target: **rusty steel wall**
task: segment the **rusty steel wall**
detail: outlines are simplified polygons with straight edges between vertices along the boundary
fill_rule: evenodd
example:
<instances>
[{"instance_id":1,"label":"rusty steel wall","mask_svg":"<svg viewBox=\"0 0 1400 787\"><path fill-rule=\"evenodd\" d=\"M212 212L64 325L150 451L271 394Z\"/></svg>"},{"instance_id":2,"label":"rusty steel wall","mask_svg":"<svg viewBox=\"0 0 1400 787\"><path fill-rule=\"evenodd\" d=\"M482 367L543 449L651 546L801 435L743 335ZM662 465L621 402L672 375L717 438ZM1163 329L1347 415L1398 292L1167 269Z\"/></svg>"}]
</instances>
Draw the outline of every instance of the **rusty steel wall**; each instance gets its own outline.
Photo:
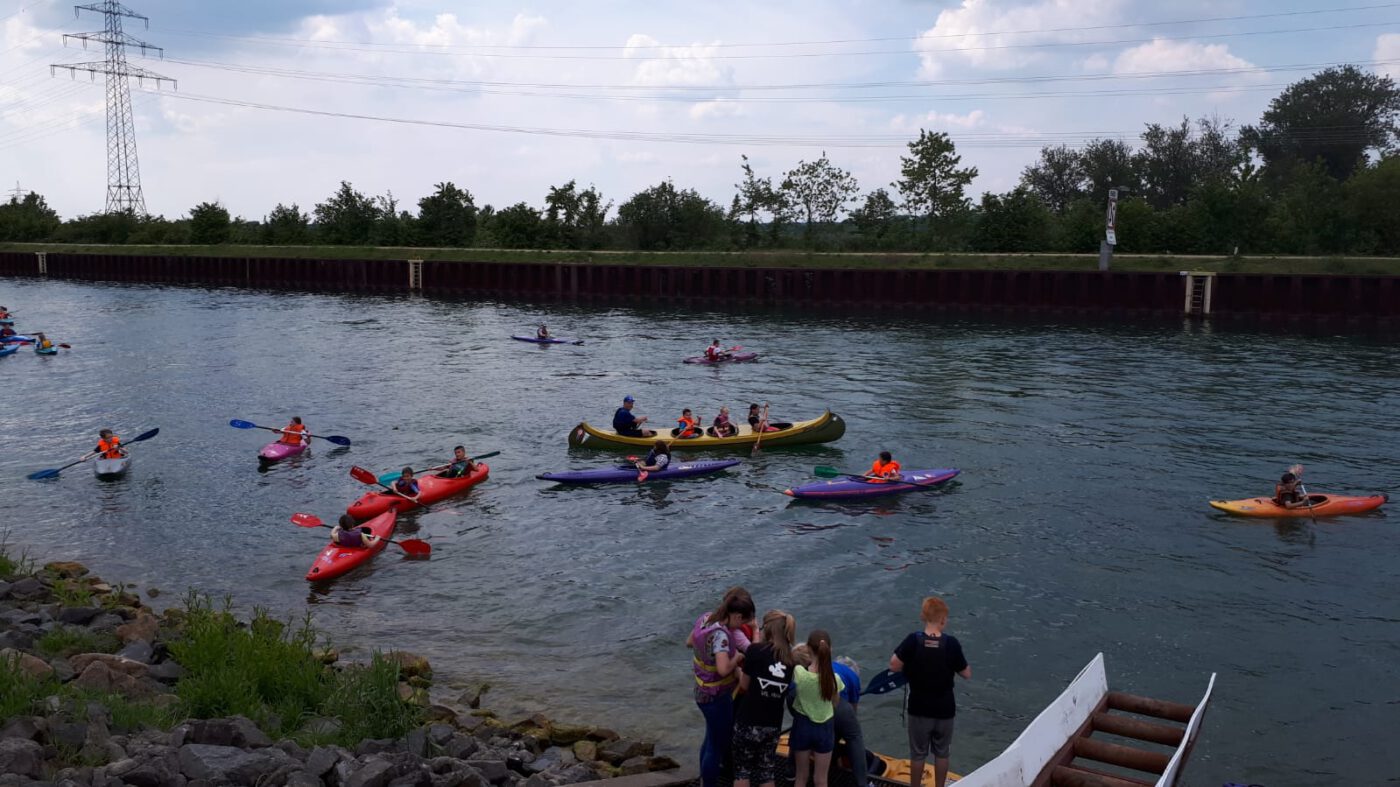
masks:
<instances>
[{"instance_id":1,"label":"rusty steel wall","mask_svg":"<svg viewBox=\"0 0 1400 787\"><path fill-rule=\"evenodd\" d=\"M423 261L421 293L447 297L489 297L611 303L658 302L705 305L889 306L962 310L1051 311L1114 314L1183 314L1187 279L1174 272L1148 272L739 268L622 265L608 264ZM48 278L64 279L377 293L410 293L409 261L77 254L51 252L46 255ZM1214 278L1212 314L1224 317L1295 317L1400 320L1400 276L1219 274ZM0 276L40 276L36 254L28 252L0 252Z\"/></svg>"}]
</instances>

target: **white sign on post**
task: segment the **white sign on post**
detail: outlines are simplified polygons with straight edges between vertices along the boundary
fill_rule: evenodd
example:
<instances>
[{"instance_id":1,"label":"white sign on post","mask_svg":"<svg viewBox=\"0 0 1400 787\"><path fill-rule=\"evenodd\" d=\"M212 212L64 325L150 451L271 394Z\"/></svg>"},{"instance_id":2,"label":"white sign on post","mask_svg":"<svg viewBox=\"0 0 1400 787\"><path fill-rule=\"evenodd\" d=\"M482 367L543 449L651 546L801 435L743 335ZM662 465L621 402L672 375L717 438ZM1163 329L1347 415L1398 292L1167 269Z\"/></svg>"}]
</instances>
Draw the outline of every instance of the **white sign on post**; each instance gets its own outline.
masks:
<instances>
[{"instance_id":1,"label":"white sign on post","mask_svg":"<svg viewBox=\"0 0 1400 787\"><path fill-rule=\"evenodd\" d=\"M1116 245L1116 212L1118 197L1118 189L1110 189L1106 219L1106 242L1111 245Z\"/></svg>"}]
</instances>

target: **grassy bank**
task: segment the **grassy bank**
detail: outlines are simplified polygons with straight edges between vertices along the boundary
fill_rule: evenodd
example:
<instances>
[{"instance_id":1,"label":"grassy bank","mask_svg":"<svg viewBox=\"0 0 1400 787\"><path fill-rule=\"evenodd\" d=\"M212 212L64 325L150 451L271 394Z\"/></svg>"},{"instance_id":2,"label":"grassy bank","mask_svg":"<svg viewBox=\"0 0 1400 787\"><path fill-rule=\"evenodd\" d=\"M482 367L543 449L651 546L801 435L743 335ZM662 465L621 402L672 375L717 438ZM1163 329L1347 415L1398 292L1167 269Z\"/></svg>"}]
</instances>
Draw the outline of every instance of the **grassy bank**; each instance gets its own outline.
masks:
<instances>
[{"instance_id":1,"label":"grassy bank","mask_svg":"<svg viewBox=\"0 0 1400 787\"><path fill-rule=\"evenodd\" d=\"M587 264L754 268L759 267L888 269L1097 270L1097 254L1011 254L815 253L799 251L695 252L653 252L327 246L191 246L83 245L0 243L0 251L102 254L238 257L279 257L329 259L418 259L440 261L517 262L546 262ZM1148 255L1115 255L1112 269L1121 271L1166 272L1197 270L1240 273L1400 275L1400 258L1263 256L1251 257Z\"/></svg>"}]
</instances>

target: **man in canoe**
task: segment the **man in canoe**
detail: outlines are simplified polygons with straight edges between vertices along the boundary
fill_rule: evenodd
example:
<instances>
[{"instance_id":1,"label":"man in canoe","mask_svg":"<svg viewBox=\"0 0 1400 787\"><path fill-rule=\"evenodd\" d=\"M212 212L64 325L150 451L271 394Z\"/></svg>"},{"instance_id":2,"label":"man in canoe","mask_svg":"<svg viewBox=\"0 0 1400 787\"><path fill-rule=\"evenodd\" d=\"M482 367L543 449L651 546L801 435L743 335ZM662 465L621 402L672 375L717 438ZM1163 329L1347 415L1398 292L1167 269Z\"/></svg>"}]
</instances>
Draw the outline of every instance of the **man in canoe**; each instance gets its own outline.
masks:
<instances>
[{"instance_id":1,"label":"man in canoe","mask_svg":"<svg viewBox=\"0 0 1400 787\"><path fill-rule=\"evenodd\" d=\"M866 476L876 483L884 483L890 480L898 480L902 478L900 464L893 459L891 452L887 451L882 451L872 465Z\"/></svg>"},{"instance_id":2,"label":"man in canoe","mask_svg":"<svg viewBox=\"0 0 1400 787\"><path fill-rule=\"evenodd\" d=\"M613 420L613 428L620 436L635 437L654 437L656 433L652 430L644 430L639 427L648 420L646 416L636 417L631 412L635 401L633 397L629 395L624 398L622 406L615 413Z\"/></svg>"},{"instance_id":3,"label":"man in canoe","mask_svg":"<svg viewBox=\"0 0 1400 787\"><path fill-rule=\"evenodd\" d=\"M109 429L102 429L99 433L99 441L94 451L100 459L117 459L127 455L126 449L120 447L120 438Z\"/></svg>"},{"instance_id":4,"label":"man in canoe","mask_svg":"<svg viewBox=\"0 0 1400 787\"><path fill-rule=\"evenodd\" d=\"M1300 480L1294 472L1285 472L1276 486L1272 502L1283 508L1289 509L1305 507L1309 505L1308 500L1299 492Z\"/></svg>"},{"instance_id":5,"label":"man in canoe","mask_svg":"<svg viewBox=\"0 0 1400 787\"><path fill-rule=\"evenodd\" d=\"M279 438L279 442L288 445L302 445L310 441L309 433L303 423L300 416L292 418L288 426L280 430L282 436Z\"/></svg>"},{"instance_id":6,"label":"man in canoe","mask_svg":"<svg viewBox=\"0 0 1400 787\"><path fill-rule=\"evenodd\" d=\"M438 475L444 478L461 478L474 471L475 466L470 457L467 456L464 446L459 445L454 448L454 460L443 469Z\"/></svg>"},{"instance_id":7,"label":"man in canoe","mask_svg":"<svg viewBox=\"0 0 1400 787\"><path fill-rule=\"evenodd\" d=\"M920 787L926 760L932 750L935 766L935 787L945 787L949 764L949 755L955 715L954 675L970 680L971 671L958 639L943 633L948 617L948 605L939 597L926 597L921 606L922 631L909 634L896 649L889 662L890 672L904 672L908 679L907 728L910 746L911 776L910 787Z\"/></svg>"},{"instance_id":8,"label":"man in canoe","mask_svg":"<svg viewBox=\"0 0 1400 787\"><path fill-rule=\"evenodd\" d=\"M375 536L368 527L360 527L354 518L348 514L342 514L339 522L332 530L331 539L336 545L354 548L371 548L379 541L379 537Z\"/></svg>"}]
</instances>

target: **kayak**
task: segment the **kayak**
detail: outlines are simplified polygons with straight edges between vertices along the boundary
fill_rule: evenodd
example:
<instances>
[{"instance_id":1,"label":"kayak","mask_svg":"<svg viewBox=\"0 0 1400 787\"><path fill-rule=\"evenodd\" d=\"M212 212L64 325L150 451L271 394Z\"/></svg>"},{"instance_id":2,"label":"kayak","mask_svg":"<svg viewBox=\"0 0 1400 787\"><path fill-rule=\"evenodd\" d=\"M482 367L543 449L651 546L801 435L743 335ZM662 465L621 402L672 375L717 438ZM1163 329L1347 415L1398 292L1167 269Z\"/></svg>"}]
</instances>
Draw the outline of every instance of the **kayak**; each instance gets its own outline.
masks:
<instances>
[{"instance_id":1,"label":"kayak","mask_svg":"<svg viewBox=\"0 0 1400 787\"><path fill-rule=\"evenodd\" d=\"M34 349L34 353L42 355L57 355L59 350L56 344L55 346L46 349L36 346Z\"/></svg>"},{"instance_id":2,"label":"kayak","mask_svg":"<svg viewBox=\"0 0 1400 787\"><path fill-rule=\"evenodd\" d=\"M611 483L637 482L638 472L633 466L556 472L537 475L536 479L568 484ZM649 473L647 480L665 480L692 477L719 472L733 466L740 464L740 460L701 460L703 461L681 462L669 465L662 470Z\"/></svg>"},{"instance_id":3,"label":"kayak","mask_svg":"<svg viewBox=\"0 0 1400 787\"><path fill-rule=\"evenodd\" d=\"M818 482L784 490L784 494L797 498L810 499L859 499L911 492L949 481L960 473L957 468L906 471L901 474L901 482L881 482L859 476L850 475L835 479Z\"/></svg>"},{"instance_id":4,"label":"kayak","mask_svg":"<svg viewBox=\"0 0 1400 787\"><path fill-rule=\"evenodd\" d=\"M619 435L613 430L594 427L586 422L578 424L569 434L568 441L571 447L622 449L650 448L657 438L674 439L673 446L689 449L749 447L761 439L761 448L831 442L844 436L845 422L836 414L826 411L818 418L790 423L771 422L771 426L778 430L758 434L746 423L736 425L739 432L729 437L716 437L706 429L706 434L692 438L676 439L679 429L660 430L656 437L634 437Z\"/></svg>"},{"instance_id":5,"label":"kayak","mask_svg":"<svg viewBox=\"0 0 1400 787\"><path fill-rule=\"evenodd\" d=\"M552 337L542 339L534 336L516 335L512 335L511 338L516 340L521 341L539 344L565 344L578 342L579 340L572 338L562 338Z\"/></svg>"},{"instance_id":6,"label":"kayak","mask_svg":"<svg viewBox=\"0 0 1400 787\"><path fill-rule=\"evenodd\" d=\"M489 473L489 466L478 461L473 472L460 478L450 479L434 475L428 475L417 479L420 490L419 501L429 504L463 493L486 479ZM398 503L400 513L418 508L418 504L397 494L381 491L367 493L349 506L346 512L359 521L376 517L388 510L391 504Z\"/></svg>"},{"instance_id":7,"label":"kayak","mask_svg":"<svg viewBox=\"0 0 1400 787\"><path fill-rule=\"evenodd\" d=\"M1220 500L1209 501L1209 505L1218 510L1234 515L1250 517L1271 517L1275 518L1329 516L1364 513L1375 510L1388 501L1388 495L1349 496L1318 494L1309 494L1308 498L1312 505L1296 508L1285 508L1277 505L1269 498L1252 498L1232 501Z\"/></svg>"},{"instance_id":8,"label":"kayak","mask_svg":"<svg viewBox=\"0 0 1400 787\"><path fill-rule=\"evenodd\" d=\"M712 360L704 356L686 357L683 362L687 364L698 364L715 365L725 363L739 363L756 361L758 356L756 352L733 353L727 357L723 357L718 360Z\"/></svg>"},{"instance_id":9,"label":"kayak","mask_svg":"<svg viewBox=\"0 0 1400 787\"><path fill-rule=\"evenodd\" d=\"M376 554L386 548L388 541L381 540L372 547L351 547L338 545L332 542L323 548L307 572L306 577L307 581L322 581L338 577L365 563ZM394 509L390 509L364 523L360 527L383 539L392 536L395 528L397 514Z\"/></svg>"},{"instance_id":10,"label":"kayak","mask_svg":"<svg viewBox=\"0 0 1400 787\"><path fill-rule=\"evenodd\" d=\"M94 473L99 479L115 479L125 474L130 467L131 459L130 455L111 459L99 458L95 460L93 465Z\"/></svg>"},{"instance_id":11,"label":"kayak","mask_svg":"<svg viewBox=\"0 0 1400 787\"><path fill-rule=\"evenodd\" d=\"M20 346L18 343L10 346L0 348L0 357L14 354L19 350Z\"/></svg>"},{"instance_id":12,"label":"kayak","mask_svg":"<svg viewBox=\"0 0 1400 787\"><path fill-rule=\"evenodd\" d=\"M873 778L870 783L874 785L910 785L913 772L913 766L911 760L898 758L867 749L867 774ZM832 767L850 773L850 759L844 745L839 745L837 756L833 756ZM789 760L789 733L785 731L780 736L775 751L781 763ZM925 762L921 783L931 785L935 783L935 764ZM947 780L949 784L959 782L962 777L958 774L949 771ZM847 775L846 782L851 779Z\"/></svg>"},{"instance_id":13,"label":"kayak","mask_svg":"<svg viewBox=\"0 0 1400 787\"><path fill-rule=\"evenodd\" d=\"M17 334L11 336L0 338L0 343L12 343L16 344L31 343L36 340L34 336Z\"/></svg>"},{"instance_id":14,"label":"kayak","mask_svg":"<svg viewBox=\"0 0 1400 787\"><path fill-rule=\"evenodd\" d=\"M260 464L267 465L301 454L309 447L307 443L293 444L288 444L277 441L263 447L258 454Z\"/></svg>"}]
</instances>

